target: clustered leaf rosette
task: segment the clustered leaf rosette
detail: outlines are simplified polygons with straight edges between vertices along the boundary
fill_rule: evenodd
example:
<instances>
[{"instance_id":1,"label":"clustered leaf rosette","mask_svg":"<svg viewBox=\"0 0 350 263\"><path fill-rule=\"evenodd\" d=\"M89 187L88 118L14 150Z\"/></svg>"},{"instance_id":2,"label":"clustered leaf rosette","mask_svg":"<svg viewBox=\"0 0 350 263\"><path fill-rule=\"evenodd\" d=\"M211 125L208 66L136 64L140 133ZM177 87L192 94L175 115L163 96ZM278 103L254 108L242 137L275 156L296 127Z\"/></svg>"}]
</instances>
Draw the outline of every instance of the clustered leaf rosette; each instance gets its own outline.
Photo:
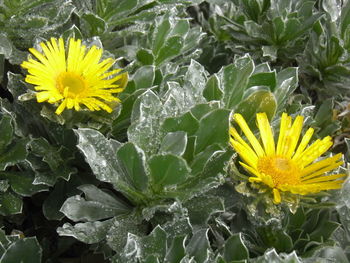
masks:
<instances>
[{"instance_id":1,"label":"clustered leaf rosette","mask_svg":"<svg viewBox=\"0 0 350 263\"><path fill-rule=\"evenodd\" d=\"M327 174L331 171L343 164L341 153L335 155L327 158L319 159L332 145L332 138L328 136L322 139L318 139L308 146L314 132L314 128L309 128L299 142L303 124L304 116L297 116L292 123L292 117L284 113L282 114L277 145L275 144L274 135L267 117L266 113L259 113L256 115L257 125L260 133L261 143L256 137L241 114L234 114L233 117L245 136L245 141L234 127L230 127L230 143L243 161L238 162L250 173L249 182L254 183L260 183L265 185L272 189L274 203L278 204L282 202L281 192L288 192L298 195L304 195L316 193L326 190L337 189L341 188L347 174Z\"/></svg>"},{"instance_id":2,"label":"clustered leaf rosette","mask_svg":"<svg viewBox=\"0 0 350 263\"><path fill-rule=\"evenodd\" d=\"M70 109L74 108L78 112L81 108L81 104L85 105L88 110L93 111L102 109L110 113L112 110L111 104L121 102L115 95L123 91L128 79L128 73L121 73L122 69L117 69L109 70L113 65L115 61L111 58L106 59L101 61L103 50L94 45L89 49L84 45L80 39L69 38L67 52L64 43L63 38L51 38L50 41L40 43L41 52L34 48L29 49L35 58L30 57L20 65L29 71L25 79L26 82L35 85L36 97L39 103L47 101L52 104L59 104L55 112L59 115L66 109Z\"/></svg>"}]
</instances>

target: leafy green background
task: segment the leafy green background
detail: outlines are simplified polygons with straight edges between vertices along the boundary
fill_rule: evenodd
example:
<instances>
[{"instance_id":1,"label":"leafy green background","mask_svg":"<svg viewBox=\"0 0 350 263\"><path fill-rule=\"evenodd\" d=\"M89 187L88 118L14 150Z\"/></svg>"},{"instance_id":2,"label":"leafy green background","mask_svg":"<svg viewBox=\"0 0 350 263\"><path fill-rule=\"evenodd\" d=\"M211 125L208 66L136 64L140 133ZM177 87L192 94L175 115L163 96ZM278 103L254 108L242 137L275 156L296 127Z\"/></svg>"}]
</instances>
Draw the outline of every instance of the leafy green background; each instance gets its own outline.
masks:
<instances>
[{"instance_id":1,"label":"leafy green background","mask_svg":"<svg viewBox=\"0 0 350 263\"><path fill-rule=\"evenodd\" d=\"M350 222L349 181L341 190L302 198L295 196L288 197L291 202L277 206L273 204L271 194L259 192L246 182L247 173L236 164L237 155L229 145L230 115L235 112L241 113L256 133L255 113L266 112L272 125L277 130L281 112L305 116L305 127L312 126L316 129L315 139L330 135L334 140L333 153L343 152L345 161L350 162L350 108L349 100L350 2L337 0L211 0L204 1L140 0L5 0L0 2L0 235L0 262L146 262L196 263L255 262L326 262L331 257L336 262L350 262ZM129 73L129 82L120 96L122 103L111 113L66 110L61 116L54 115L55 107L46 103L36 103L32 86L24 82L25 71L18 66L27 58L29 49L49 37L80 38L87 44L103 47L105 56L117 58L117 64ZM343 166L338 172L349 172Z\"/></svg>"}]
</instances>

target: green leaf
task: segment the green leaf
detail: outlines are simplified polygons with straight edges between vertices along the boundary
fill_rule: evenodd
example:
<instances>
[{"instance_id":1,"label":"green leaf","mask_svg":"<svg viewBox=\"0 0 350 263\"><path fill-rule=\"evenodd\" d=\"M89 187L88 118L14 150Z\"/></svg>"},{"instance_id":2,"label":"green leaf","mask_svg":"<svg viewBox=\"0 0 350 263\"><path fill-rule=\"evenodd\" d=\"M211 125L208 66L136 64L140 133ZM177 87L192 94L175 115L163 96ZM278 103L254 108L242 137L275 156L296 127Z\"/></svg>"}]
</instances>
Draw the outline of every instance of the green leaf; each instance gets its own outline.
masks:
<instances>
[{"instance_id":1,"label":"green leaf","mask_svg":"<svg viewBox=\"0 0 350 263\"><path fill-rule=\"evenodd\" d=\"M161 259L165 257L166 249L166 243L167 235L165 231L158 224L148 236L142 238L140 242L143 256L143 258L147 256L147 255L151 255Z\"/></svg>"},{"instance_id":2,"label":"green leaf","mask_svg":"<svg viewBox=\"0 0 350 263\"><path fill-rule=\"evenodd\" d=\"M335 230L341 226L339 223L330 221L322 221L317 227L317 229L310 234L310 238L314 240L326 240L332 235Z\"/></svg>"},{"instance_id":3,"label":"green leaf","mask_svg":"<svg viewBox=\"0 0 350 263\"><path fill-rule=\"evenodd\" d=\"M252 60L249 55L245 55L245 56L235 60L235 63L222 68L218 74L221 84L223 87L223 103L226 108L231 109L239 103L243 96L243 94L246 88L250 77L254 69L254 64Z\"/></svg>"},{"instance_id":4,"label":"green leaf","mask_svg":"<svg viewBox=\"0 0 350 263\"><path fill-rule=\"evenodd\" d=\"M201 152L196 155L193 160L191 164L191 166L192 174L195 175L202 172L206 164L206 163L212 156L216 151L220 151L221 149L221 147L217 144L212 144L207 147Z\"/></svg>"},{"instance_id":5,"label":"green leaf","mask_svg":"<svg viewBox=\"0 0 350 263\"><path fill-rule=\"evenodd\" d=\"M296 68L290 68L292 67L280 71L277 75L277 82L276 89L274 92L275 98L276 96L277 106L277 113L284 110L286 106L285 104L292 94L297 87L298 85L298 69Z\"/></svg>"},{"instance_id":6,"label":"green leaf","mask_svg":"<svg viewBox=\"0 0 350 263\"><path fill-rule=\"evenodd\" d=\"M176 131L178 132L173 132L169 133L164 137L160 147L160 153L165 154L171 154L180 156L184 154L187 144L187 136L185 132L181 131Z\"/></svg>"},{"instance_id":7,"label":"green leaf","mask_svg":"<svg viewBox=\"0 0 350 263\"><path fill-rule=\"evenodd\" d=\"M192 135L197 131L199 126L199 122L197 120L191 113L192 112L187 112L183 115L178 117L167 118L163 123L162 126L162 130L166 133L179 131L183 131L187 133L188 135Z\"/></svg>"},{"instance_id":8,"label":"green leaf","mask_svg":"<svg viewBox=\"0 0 350 263\"><path fill-rule=\"evenodd\" d=\"M155 59L155 64L158 66L163 63L175 57L176 56L180 55L182 47L183 47L183 38L182 38L178 36L173 36L166 40L166 41L162 47L159 51Z\"/></svg>"},{"instance_id":9,"label":"green leaf","mask_svg":"<svg viewBox=\"0 0 350 263\"><path fill-rule=\"evenodd\" d=\"M216 109L220 108L220 104L216 101L212 101L212 102L200 104L195 105L192 109L191 107L191 114L198 120L199 120L204 116L210 112L214 109Z\"/></svg>"},{"instance_id":10,"label":"green leaf","mask_svg":"<svg viewBox=\"0 0 350 263\"><path fill-rule=\"evenodd\" d=\"M121 100L123 101L122 108L120 114L117 119L114 120L112 126L112 135L120 141L122 141L126 139L126 131L128 128L130 124L130 118L132 113L132 109L134 105L135 101L144 91L145 90L137 90L127 97ZM131 81L130 80L129 84L135 82Z\"/></svg>"},{"instance_id":11,"label":"green leaf","mask_svg":"<svg viewBox=\"0 0 350 263\"><path fill-rule=\"evenodd\" d=\"M156 155L151 158L148 163L149 165L150 173L152 180L152 184L155 188L155 190L159 190L166 186L175 185L180 183L186 180L189 174L190 170L185 160L177 156L168 154L166 155Z\"/></svg>"},{"instance_id":12,"label":"green leaf","mask_svg":"<svg viewBox=\"0 0 350 263\"><path fill-rule=\"evenodd\" d=\"M214 152L212 156L210 157L206 163L201 176L202 179L210 177L222 175L227 173L226 169L232 157L234 152L232 148L231 147L223 151L218 151Z\"/></svg>"},{"instance_id":13,"label":"green leaf","mask_svg":"<svg viewBox=\"0 0 350 263\"><path fill-rule=\"evenodd\" d=\"M322 102L322 103L316 114L315 118L314 116L315 126L316 126L320 127L327 123L332 122L333 116L334 100L331 98Z\"/></svg>"},{"instance_id":14,"label":"green leaf","mask_svg":"<svg viewBox=\"0 0 350 263\"><path fill-rule=\"evenodd\" d=\"M275 89L277 79L276 72L274 71L272 72L264 72L253 74L250 78L248 84L248 89L249 87L258 86L265 86L269 87L270 91L274 91Z\"/></svg>"},{"instance_id":15,"label":"green leaf","mask_svg":"<svg viewBox=\"0 0 350 263\"><path fill-rule=\"evenodd\" d=\"M274 46L270 46L264 45L266 46L262 46L263 57L267 57L268 58L272 61L274 61L278 58L277 57L278 48Z\"/></svg>"},{"instance_id":16,"label":"green leaf","mask_svg":"<svg viewBox=\"0 0 350 263\"><path fill-rule=\"evenodd\" d=\"M4 54L1 54L0 52L0 84L2 83L4 74L5 58Z\"/></svg>"},{"instance_id":17,"label":"green leaf","mask_svg":"<svg viewBox=\"0 0 350 263\"><path fill-rule=\"evenodd\" d=\"M286 29L285 34L282 41L293 40L303 35L307 30L311 29L315 22L319 20L323 15L322 13L317 13L312 16L308 18L301 23L296 19L291 19L287 20Z\"/></svg>"},{"instance_id":18,"label":"green leaf","mask_svg":"<svg viewBox=\"0 0 350 263\"><path fill-rule=\"evenodd\" d=\"M172 28L169 34L169 36L185 36L188 32L190 28L190 24L188 20L189 19L181 19L177 20L175 25Z\"/></svg>"},{"instance_id":19,"label":"green leaf","mask_svg":"<svg viewBox=\"0 0 350 263\"><path fill-rule=\"evenodd\" d=\"M222 212L224 211L224 207L223 200L220 198L216 196L212 195L202 195L193 198L184 204L184 205L188 210L190 221L192 225L200 225L205 226L211 215L218 212Z\"/></svg>"},{"instance_id":20,"label":"green leaf","mask_svg":"<svg viewBox=\"0 0 350 263\"><path fill-rule=\"evenodd\" d=\"M159 259L154 255L151 254L150 256L149 254L143 262L144 263L160 263Z\"/></svg>"},{"instance_id":21,"label":"green leaf","mask_svg":"<svg viewBox=\"0 0 350 263\"><path fill-rule=\"evenodd\" d=\"M196 133L197 139L196 141L195 152L198 153L204 150L208 146L216 143L223 147L226 147L229 139L229 117L230 111L223 109L217 109L212 111L206 115L200 120L199 127L198 131Z\"/></svg>"},{"instance_id":22,"label":"green leaf","mask_svg":"<svg viewBox=\"0 0 350 263\"><path fill-rule=\"evenodd\" d=\"M211 155L210 159L205 162L205 166L201 173L196 176L190 178L185 182L178 187L177 186L177 191L181 192L181 200L188 200L194 197L205 193L214 188L216 188L224 183L225 179L222 175L227 173L226 169L228 164L231 159L233 154L233 150L228 150L226 151L216 151Z\"/></svg>"},{"instance_id":23,"label":"green leaf","mask_svg":"<svg viewBox=\"0 0 350 263\"><path fill-rule=\"evenodd\" d=\"M70 236L75 238L78 240L83 242L87 244L92 244L97 243L105 239L107 233L110 228L112 223L112 219L108 220L91 222L80 223L73 225L69 223L65 223L62 227L58 227L57 232L60 236Z\"/></svg>"},{"instance_id":24,"label":"green leaf","mask_svg":"<svg viewBox=\"0 0 350 263\"><path fill-rule=\"evenodd\" d=\"M10 192L6 192L4 193L0 193L0 214L3 215L8 215L17 214L22 212L22 208L23 204L22 200L18 197Z\"/></svg>"},{"instance_id":25,"label":"green leaf","mask_svg":"<svg viewBox=\"0 0 350 263\"><path fill-rule=\"evenodd\" d=\"M83 39L83 38L82 34L80 30L76 25L72 25L71 27L64 32L63 31L62 38L65 39L74 38L79 39Z\"/></svg>"},{"instance_id":26,"label":"green leaf","mask_svg":"<svg viewBox=\"0 0 350 263\"><path fill-rule=\"evenodd\" d=\"M37 138L33 138L30 142L29 145L32 153L41 157L43 157L43 161L47 163L50 167L50 169L54 171L59 169L62 164L63 161L60 155L59 149L58 148L51 145L49 143L45 138L41 137Z\"/></svg>"},{"instance_id":27,"label":"green leaf","mask_svg":"<svg viewBox=\"0 0 350 263\"><path fill-rule=\"evenodd\" d=\"M153 47L152 49L154 54L157 56L167 39L167 36L171 28L171 25L169 21L165 16L164 18L160 24L158 25L157 26L155 31L153 43Z\"/></svg>"},{"instance_id":28,"label":"green leaf","mask_svg":"<svg viewBox=\"0 0 350 263\"><path fill-rule=\"evenodd\" d=\"M35 193L42 191L47 190L48 187L44 185L40 185L36 184L33 183L34 179L34 177L31 173L27 171L19 172L14 172L11 171L7 172L0 172L0 178L5 178L10 182L11 188L14 192L22 196L30 196L34 194Z\"/></svg>"},{"instance_id":29,"label":"green leaf","mask_svg":"<svg viewBox=\"0 0 350 263\"><path fill-rule=\"evenodd\" d=\"M103 33L106 29L106 25L105 21L93 13L86 13L81 16L82 21L81 19L82 24L81 27L83 28L85 27L86 29L85 33L86 32L91 36L99 35Z\"/></svg>"},{"instance_id":30,"label":"green leaf","mask_svg":"<svg viewBox=\"0 0 350 263\"><path fill-rule=\"evenodd\" d=\"M179 235L182 236L188 235L188 233L192 233L193 230L188 218L184 216L185 210L182 209L181 212L177 210L178 211L174 211L171 209L174 214L173 220L169 221L162 225L164 229L168 236L168 240L172 239L174 237ZM180 203L174 202L173 205L180 205ZM180 207L176 206L178 207L171 207L177 209Z\"/></svg>"},{"instance_id":31,"label":"green leaf","mask_svg":"<svg viewBox=\"0 0 350 263\"><path fill-rule=\"evenodd\" d=\"M39 244L39 243L35 237L30 237L28 238L20 239L10 245L0 259L0 262L9 263L41 263L42 253L42 249Z\"/></svg>"},{"instance_id":32,"label":"green leaf","mask_svg":"<svg viewBox=\"0 0 350 263\"><path fill-rule=\"evenodd\" d=\"M310 234L310 238L317 241L322 242L323 240L327 240L340 225L339 223L330 220L330 211L326 209L322 210L321 209L317 223L317 225L315 225L314 229Z\"/></svg>"},{"instance_id":33,"label":"green leaf","mask_svg":"<svg viewBox=\"0 0 350 263\"><path fill-rule=\"evenodd\" d=\"M288 252L292 250L293 246L293 241L292 239L284 230L280 229L274 229L271 227L262 227L257 229L258 234L259 232L259 236L265 244L269 247L273 247L278 251L286 251Z\"/></svg>"},{"instance_id":34,"label":"green leaf","mask_svg":"<svg viewBox=\"0 0 350 263\"><path fill-rule=\"evenodd\" d=\"M261 12L261 3L258 1L254 0L251 0L247 1L241 2L244 7L245 12L249 15L247 16L254 21L257 21L259 16Z\"/></svg>"},{"instance_id":35,"label":"green leaf","mask_svg":"<svg viewBox=\"0 0 350 263\"><path fill-rule=\"evenodd\" d=\"M149 65L141 67L134 73L133 80L135 81L136 89L146 89L152 87L155 77L155 67L153 66L147 66Z\"/></svg>"},{"instance_id":36,"label":"green leaf","mask_svg":"<svg viewBox=\"0 0 350 263\"><path fill-rule=\"evenodd\" d=\"M244 118L247 122L250 127L256 127L255 120L256 114L260 112L265 112L270 121L274 116L276 111L277 105L275 97L272 92L262 90L258 90L252 94L238 105L235 112L242 114ZM251 106L254 105L254 107Z\"/></svg>"},{"instance_id":37,"label":"green leaf","mask_svg":"<svg viewBox=\"0 0 350 263\"><path fill-rule=\"evenodd\" d=\"M0 157L0 170L4 170L9 166L14 165L19 162L24 161L27 155L27 147L28 139L24 138L25 139L21 139L17 140L15 145L9 147L8 151L6 153L2 153Z\"/></svg>"},{"instance_id":38,"label":"green leaf","mask_svg":"<svg viewBox=\"0 0 350 263\"><path fill-rule=\"evenodd\" d=\"M185 241L185 236L176 236L172 241L172 242L168 250L165 258L165 262L180 263L181 259L184 257L185 257L186 252L185 251L185 245L184 247Z\"/></svg>"},{"instance_id":39,"label":"green leaf","mask_svg":"<svg viewBox=\"0 0 350 263\"><path fill-rule=\"evenodd\" d=\"M244 21L244 28L249 36L253 37L254 38L258 38L267 39L271 41L271 37L266 33L264 31L262 28L262 26L253 21L249 20L248 21Z\"/></svg>"},{"instance_id":40,"label":"green leaf","mask_svg":"<svg viewBox=\"0 0 350 263\"><path fill-rule=\"evenodd\" d=\"M11 123L11 117L8 115L3 115L0 122L0 135L1 133L0 140L0 152L3 153L8 145L11 143L13 136L13 127Z\"/></svg>"},{"instance_id":41,"label":"green leaf","mask_svg":"<svg viewBox=\"0 0 350 263\"><path fill-rule=\"evenodd\" d=\"M120 147L117 152L117 156L120 163L124 170L124 178L131 186L140 191L146 190L148 185L148 177L145 171L145 155L143 151L132 143L129 142Z\"/></svg>"},{"instance_id":42,"label":"green leaf","mask_svg":"<svg viewBox=\"0 0 350 263\"><path fill-rule=\"evenodd\" d=\"M111 22L115 19L121 19L119 18L125 16L131 12L137 7L138 1L136 0L120 0L118 1L109 1L108 0L104 7L102 3L101 2L101 6L99 6L98 10L97 10L100 17L109 22Z\"/></svg>"},{"instance_id":43,"label":"green leaf","mask_svg":"<svg viewBox=\"0 0 350 263\"><path fill-rule=\"evenodd\" d=\"M216 74L214 74L209 78L203 91L203 96L208 100L206 101L217 100L221 100L223 95L223 91L219 88L219 80Z\"/></svg>"},{"instance_id":44,"label":"green leaf","mask_svg":"<svg viewBox=\"0 0 350 263\"><path fill-rule=\"evenodd\" d=\"M67 197L66 195L61 193L66 192L64 181L60 180L53 186L55 187L51 190L49 195L45 200L43 204L43 213L46 218L50 220L61 220L64 216L64 214L59 211Z\"/></svg>"},{"instance_id":45,"label":"green leaf","mask_svg":"<svg viewBox=\"0 0 350 263\"><path fill-rule=\"evenodd\" d=\"M208 256L208 251L210 248L210 244L208 238L208 229L201 229L196 232L195 232L193 236L190 240L188 245L186 247L186 252L191 256L193 256L197 263L204 263Z\"/></svg>"},{"instance_id":46,"label":"green leaf","mask_svg":"<svg viewBox=\"0 0 350 263\"><path fill-rule=\"evenodd\" d=\"M275 17L272 21L273 29L274 32L273 39L274 44L278 45L281 41L282 43L281 39L283 35L286 30L286 24L284 20L282 17L278 16L279 17ZM290 20L289 18L286 22L290 22Z\"/></svg>"},{"instance_id":47,"label":"green leaf","mask_svg":"<svg viewBox=\"0 0 350 263\"><path fill-rule=\"evenodd\" d=\"M141 49L137 52L136 56L139 61L144 65L152 65L154 61L154 57L152 51L150 50L145 49Z\"/></svg>"},{"instance_id":48,"label":"green leaf","mask_svg":"<svg viewBox=\"0 0 350 263\"><path fill-rule=\"evenodd\" d=\"M305 212L304 214L303 208L299 207L295 214L291 214L289 217L289 224L288 226L291 230L301 228L306 219Z\"/></svg>"},{"instance_id":49,"label":"green leaf","mask_svg":"<svg viewBox=\"0 0 350 263\"><path fill-rule=\"evenodd\" d=\"M188 162L186 163L191 163L193 159L194 155L194 150L196 137L195 136L192 136L188 137L187 145L184 155L183 153L183 158Z\"/></svg>"},{"instance_id":50,"label":"green leaf","mask_svg":"<svg viewBox=\"0 0 350 263\"><path fill-rule=\"evenodd\" d=\"M249 252L242 239L242 237L241 233L238 233L234 234L226 240L224 247L223 255L225 260L229 262L249 259Z\"/></svg>"}]
</instances>

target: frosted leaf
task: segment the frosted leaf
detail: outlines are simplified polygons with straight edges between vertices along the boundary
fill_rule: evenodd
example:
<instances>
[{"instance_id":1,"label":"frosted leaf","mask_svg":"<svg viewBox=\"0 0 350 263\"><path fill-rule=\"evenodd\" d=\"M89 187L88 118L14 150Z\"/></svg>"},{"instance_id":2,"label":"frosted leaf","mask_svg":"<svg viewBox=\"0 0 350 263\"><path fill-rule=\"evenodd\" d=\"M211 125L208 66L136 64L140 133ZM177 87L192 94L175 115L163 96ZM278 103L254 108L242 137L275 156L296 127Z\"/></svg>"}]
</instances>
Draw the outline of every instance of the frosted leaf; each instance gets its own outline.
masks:
<instances>
[{"instance_id":1,"label":"frosted leaf","mask_svg":"<svg viewBox=\"0 0 350 263\"><path fill-rule=\"evenodd\" d=\"M150 90L148 90L138 98L134 105L131 119L132 123L128 129L128 136L129 140L145 151L148 155L156 152L160 142L159 135L159 125L160 127L159 113L161 110L162 105L157 95Z\"/></svg>"},{"instance_id":2,"label":"frosted leaf","mask_svg":"<svg viewBox=\"0 0 350 263\"><path fill-rule=\"evenodd\" d=\"M85 243L90 244L98 243L104 239L109 228L112 223L112 219L101 222L97 221L93 222L79 223L75 225L71 225L70 223L66 223L61 227L57 228L57 233L61 236L71 236Z\"/></svg>"},{"instance_id":3,"label":"frosted leaf","mask_svg":"<svg viewBox=\"0 0 350 263\"><path fill-rule=\"evenodd\" d=\"M70 1L58 0L60 1L55 1L44 3L30 9L24 14L23 13L13 15L5 25L12 25L5 28L5 29L11 37L11 39L17 47L27 48L31 46L33 40L39 36L44 37L49 37L57 35L58 28L66 23L69 19L75 8Z\"/></svg>"},{"instance_id":4,"label":"frosted leaf","mask_svg":"<svg viewBox=\"0 0 350 263\"><path fill-rule=\"evenodd\" d=\"M148 221L152 219L156 212L164 212L173 214L176 218L187 216L187 210L184 208L183 208L181 203L177 201L174 202L169 204L162 204L146 207L142 210L142 215L144 219Z\"/></svg>"},{"instance_id":5,"label":"frosted leaf","mask_svg":"<svg viewBox=\"0 0 350 263\"><path fill-rule=\"evenodd\" d=\"M248 54L235 60L234 64L231 64L224 67L219 71L218 76L220 83L223 88L224 96L222 96L222 101L226 108L230 109L236 106L241 100L248 83L250 77L254 69L254 64L250 56Z\"/></svg>"},{"instance_id":6,"label":"frosted leaf","mask_svg":"<svg viewBox=\"0 0 350 263\"><path fill-rule=\"evenodd\" d=\"M191 63L188 69L184 79L184 102L185 110L189 110L192 107L197 104L206 102L202 94L205 87L207 81L206 74L204 67L200 64L194 60L191 60Z\"/></svg>"},{"instance_id":7,"label":"frosted leaf","mask_svg":"<svg viewBox=\"0 0 350 263\"><path fill-rule=\"evenodd\" d=\"M208 233L209 229L201 229L194 233L188 244L186 248L186 252L190 255L193 256L196 261L196 262L201 263L205 262L208 259L210 250L210 245L208 237Z\"/></svg>"},{"instance_id":8,"label":"frosted leaf","mask_svg":"<svg viewBox=\"0 0 350 263\"><path fill-rule=\"evenodd\" d=\"M96 201L88 201L78 195L70 197L65 201L60 210L63 213L70 219L76 222L79 221L94 221L113 217L120 214L124 214L130 212L129 208L128 208L117 203L103 203Z\"/></svg>"},{"instance_id":9,"label":"frosted leaf","mask_svg":"<svg viewBox=\"0 0 350 263\"><path fill-rule=\"evenodd\" d=\"M168 90L164 97L166 98L164 103L164 107L168 109L173 109L169 113L173 112L173 116L183 113L189 110L197 104L206 102L202 94L205 87L207 81L206 74L207 74L203 66L197 62L191 59L191 63L186 72L184 77L183 86L176 82L170 81L166 83Z\"/></svg>"},{"instance_id":10,"label":"frosted leaf","mask_svg":"<svg viewBox=\"0 0 350 263\"><path fill-rule=\"evenodd\" d=\"M184 111L184 107L183 94L181 91L181 89L180 85L176 82L168 82L167 85L169 87L169 91L165 96L166 98L163 105L162 115L169 117L173 117L178 115L182 113Z\"/></svg>"},{"instance_id":11,"label":"frosted leaf","mask_svg":"<svg viewBox=\"0 0 350 263\"><path fill-rule=\"evenodd\" d=\"M142 238L140 243L141 247L142 257L143 258L147 257L147 255L151 255L156 257L159 258L164 258L166 253L166 246L167 234L162 227L158 225L153 230L148 236Z\"/></svg>"},{"instance_id":12,"label":"frosted leaf","mask_svg":"<svg viewBox=\"0 0 350 263\"><path fill-rule=\"evenodd\" d=\"M8 189L9 185L9 184L8 180L0 180L0 192L4 192Z\"/></svg>"},{"instance_id":13,"label":"frosted leaf","mask_svg":"<svg viewBox=\"0 0 350 263\"><path fill-rule=\"evenodd\" d=\"M224 212L224 207L223 200L219 197L213 195L209 195L208 194L193 198L184 204L185 206L188 210L189 216L192 224L203 225L205 225L209 219L212 214L219 212Z\"/></svg>"},{"instance_id":14,"label":"frosted leaf","mask_svg":"<svg viewBox=\"0 0 350 263\"><path fill-rule=\"evenodd\" d=\"M6 35L3 33L1 33L0 36L0 54L4 54L5 58L8 59L9 59L12 53L12 47L11 43L8 39Z\"/></svg>"},{"instance_id":15,"label":"frosted leaf","mask_svg":"<svg viewBox=\"0 0 350 263\"><path fill-rule=\"evenodd\" d=\"M286 103L295 89L297 88L298 84L298 68L294 68L290 67L278 72L277 77L277 83L276 88L274 94L276 98L278 107L276 112L278 113L284 109Z\"/></svg>"},{"instance_id":16,"label":"frosted leaf","mask_svg":"<svg viewBox=\"0 0 350 263\"><path fill-rule=\"evenodd\" d=\"M136 258L140 257L140 252L139 237L130 233L128 233L128 236L126 244L124 250L124 257L128 259Z\"/></svg>"},{"instance_id":17,"label":"frosted leaf","mask_svg":"<svg viewBox=\"0 0 350 263\"><path fill-rule=\"evenodd\" d=\"M330 15L332 23L333 22L335 22L341 15L342 5L342 1L336 0L326 0L322 1L322 6L326 12Z\"/></svg>"},{"instance_id":18,"label":"frosted leaf","mask_svg":"<svg viewBox=\"0 0 350 263\"><path fill-rule=\"evenodd\" d=\"M122 251L126 244L127 244L127 240L130 233L134 235L142 236L146 233L147 224L141 224L142 218L135 214L128 214L130 215L120 216L113 218L113 222L107 233L106 238L108 245L115 251Z\"/></svg>"},{"instance_id":19,"label":"frosted leaf","mask_svg":"<svg viewBox=\"0 0 350 263\"><path fill-rule=\"evenodd\" d=\"M86 128L82 128L75 131L79 138L78 147L84 155L87 162L90 166L93 172L99 180L115 184L118 182L123 171L116 157L116 153L121 144L114 140L105 138L101 133L95 130L90 129Z\"/></svg>"},{"instance_id":20,"label":"frosted leaf","mask_svg":"<svg viewBox=\"0 0 350 263\"><path fill-rule=\"evenodd\" d=\"M2 251L0 261L5 262L11 263L10 262L33 263L40 263L42 256L42 249L39 243L35 237L26 237L28 238L23 238L16 240L9 245L5 250L1 245ZM12 236L8 236L9 238L14 237Z\"/></svg>"},{"instance_id":21,"label":"frosted leaf","mask_svg":"<svg viewBox=\"0 0 350 263\"><path fill-rule=\"evenodd\" d=\"M267 251L266 251L264 255L259 257L255 259L251 259L251 262L254 263L302 263L302 262L298 257L294 250L292 253L288 254L283 253L279 254L274 250L276 249L272 249Z\"/></svg>"},{"instance_id":22,"label":"frosted leaf","mask_svg":"<svg viewBox=\"0 0 350 263\"><path fill-rule=\"evenodd\" d=\"M174 218L174 220L163 225L162 226L166 232L169 237L173 237L183 235L187 235L193 231L192 226L190 222L188 217L184 217L180 218Z\"/></svg>"}]
</instances>

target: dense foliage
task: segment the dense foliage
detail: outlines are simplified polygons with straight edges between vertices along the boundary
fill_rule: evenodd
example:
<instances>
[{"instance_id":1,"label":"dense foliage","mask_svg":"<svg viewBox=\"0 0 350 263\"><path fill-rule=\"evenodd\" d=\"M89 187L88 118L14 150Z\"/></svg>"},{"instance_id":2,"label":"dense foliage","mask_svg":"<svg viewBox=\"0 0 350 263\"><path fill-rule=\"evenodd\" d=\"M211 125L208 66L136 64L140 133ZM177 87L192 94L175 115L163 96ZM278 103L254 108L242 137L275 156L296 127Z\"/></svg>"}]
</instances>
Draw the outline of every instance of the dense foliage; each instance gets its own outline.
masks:
<instances>
[{"instance_id":1,"label":"dense foliage","mask_svg":"<svg viewBox=\"0 0 350 263\"><path fill-rule=\"evenodd\" d=\"M0 0L0 262L120 262L163 263L302 262L350 262L350 183L346 180L342 189L305 196L296 196L291 203L274 204L271 195L253 187L247 180L247 172L240 166L237 154L229 144L229 130L233 112L242 114L253 131L257 131L255 114L264 111L277 131L282 112L305 117L305 131L309 126L315 129L314 139L332 136L334 144L329 154L344 153L345 164L337 170L346 174L350 155L350 1L332 0L210 0L204 1L162 0ZM29 55L28 49L53 37L81 39L87 46L95 45L104 49L104 57L116 58L117 66L129 74L129 80L123 92L118 95L121 101L113 112L65 110L61 115L55 114L54 104L36 102L33 86L25 82L26 71L20 65Z\"/></svg>"}]
</instances>

